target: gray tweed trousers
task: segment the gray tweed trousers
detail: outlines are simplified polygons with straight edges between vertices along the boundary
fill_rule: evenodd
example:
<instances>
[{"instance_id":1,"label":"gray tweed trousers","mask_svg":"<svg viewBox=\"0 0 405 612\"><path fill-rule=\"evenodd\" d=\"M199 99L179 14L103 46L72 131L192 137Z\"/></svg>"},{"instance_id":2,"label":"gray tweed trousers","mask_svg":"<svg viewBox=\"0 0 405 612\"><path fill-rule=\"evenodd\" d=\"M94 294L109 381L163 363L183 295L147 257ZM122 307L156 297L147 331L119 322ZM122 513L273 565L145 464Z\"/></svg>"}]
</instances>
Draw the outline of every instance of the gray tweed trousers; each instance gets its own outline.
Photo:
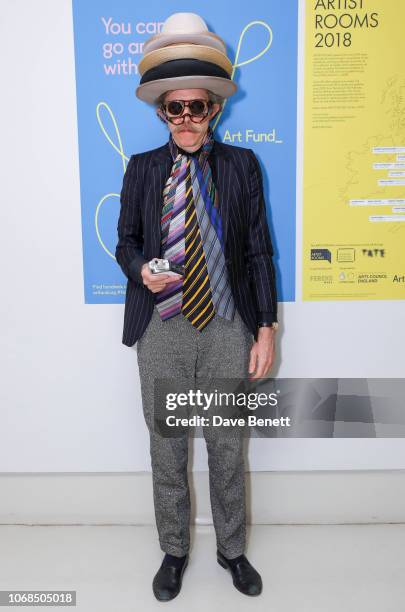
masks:
<instances>
[{"instance_id":1,"label":"gray tweed trousers","mask_svg":"<svg viewBox=\"0 0 405 612\"><path fill-rule=\"evenodd\" d=\"M149 432L155 516L160 545L162 551L181 557L190 551L190 496L187 473L189 432L177 437L165 437L156 432L154 426L154 379L160 377L190 379L190 389L199 378L247 378L250 350L254 340L253 336L236 310L233 322L216 315L200 333L181 313L173 318L162 321L155 305L148 327L136 344L144 416ZM229 559L245 553L246 531L245 472L243 453L243 428L235 428L232 435L224 435L219 427L202 427L208 455L210 498L217 548Z\"/></svg>"}]
</instances>

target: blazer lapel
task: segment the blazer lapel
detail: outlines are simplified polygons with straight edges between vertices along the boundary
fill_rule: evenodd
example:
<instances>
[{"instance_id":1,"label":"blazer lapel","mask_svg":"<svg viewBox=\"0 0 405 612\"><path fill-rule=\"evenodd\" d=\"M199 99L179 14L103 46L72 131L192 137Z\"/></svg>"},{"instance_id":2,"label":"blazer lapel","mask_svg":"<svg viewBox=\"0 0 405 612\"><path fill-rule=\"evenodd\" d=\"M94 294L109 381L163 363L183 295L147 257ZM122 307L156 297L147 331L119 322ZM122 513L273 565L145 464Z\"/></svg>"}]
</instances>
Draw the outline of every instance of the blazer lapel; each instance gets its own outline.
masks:
<instances>
[{"instance_id":1,"label":"blazer lapel","mask_svg":"<svg viewBox=\"0 0 405 612\"><path fill-rule=\"evenodd\" d=\"M232 195L230 187L232 184L232 179L231 172L233 168L228 156L222 147L220 141L215 141L212 154L213 154L214 180L216 189L218 192L219 205L221 216L223 237L225 248L225 255L227 255L227 233L229 222L229 209L231 197Z\"/></svg>"}]
</instances>

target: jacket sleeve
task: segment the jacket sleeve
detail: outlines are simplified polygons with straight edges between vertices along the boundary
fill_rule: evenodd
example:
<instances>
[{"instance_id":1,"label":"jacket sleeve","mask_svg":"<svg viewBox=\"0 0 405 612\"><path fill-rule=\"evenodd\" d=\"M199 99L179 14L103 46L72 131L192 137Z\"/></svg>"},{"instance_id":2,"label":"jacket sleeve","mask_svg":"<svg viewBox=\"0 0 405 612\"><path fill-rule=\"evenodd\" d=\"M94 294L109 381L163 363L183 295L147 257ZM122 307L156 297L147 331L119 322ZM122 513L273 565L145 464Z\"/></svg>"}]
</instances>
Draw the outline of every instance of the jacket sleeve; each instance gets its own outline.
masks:
<instances>
[{"instance_id":1,"label":"jacket sleeve","mask_svg":"<svg viewBox=\"0 0 405 612\"><path fill-rule=\"evenodd\" d=\"M140 207L140 196L142 176L140 158L136 155L132 155L128 163L123 179L122 188L120 196L120 211L117 229L118 239L115 254L116 259L126 277L143 284L143 280L141 274L141 268L146 261L143 256L143 234L142 221Z\"/></svg>"},{"instance_id":2,"label":"jacket sleeve","mask_svg":"<svg viewBox=\"0 0 405 612\"><path fill-rule=\"evenodd\" d=\"M252 290L255 294L257 306L257 323L262 321L269 323L277 320L277 296L274 264L272 259L273 253L273 248L267 220L266 209L263 191L263 181L261 169L253 150L248 149L249 157L250 195L250 204L248 222L246 253L251 279Z\"/></svg>"}]
</instances>

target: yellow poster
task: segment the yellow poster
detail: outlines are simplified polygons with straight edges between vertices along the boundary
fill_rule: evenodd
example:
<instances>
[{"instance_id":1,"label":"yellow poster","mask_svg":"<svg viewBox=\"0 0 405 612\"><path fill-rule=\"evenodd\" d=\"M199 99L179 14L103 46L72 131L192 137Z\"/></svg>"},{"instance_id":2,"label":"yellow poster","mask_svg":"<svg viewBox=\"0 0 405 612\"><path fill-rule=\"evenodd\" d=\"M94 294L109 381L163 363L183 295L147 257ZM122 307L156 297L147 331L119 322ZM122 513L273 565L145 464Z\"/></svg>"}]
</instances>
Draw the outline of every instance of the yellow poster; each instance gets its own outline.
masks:
<instances>
[{"instance_id":1,"label":"yellow poster","mask_svg":"<svg viewBox=\"0 0 405 612\"><path fill-rule=\"evenodd\" d=\"M303 270L303 300L405 299L405 0L306 0L304 134Z\"/></svg>"}]
</instances>

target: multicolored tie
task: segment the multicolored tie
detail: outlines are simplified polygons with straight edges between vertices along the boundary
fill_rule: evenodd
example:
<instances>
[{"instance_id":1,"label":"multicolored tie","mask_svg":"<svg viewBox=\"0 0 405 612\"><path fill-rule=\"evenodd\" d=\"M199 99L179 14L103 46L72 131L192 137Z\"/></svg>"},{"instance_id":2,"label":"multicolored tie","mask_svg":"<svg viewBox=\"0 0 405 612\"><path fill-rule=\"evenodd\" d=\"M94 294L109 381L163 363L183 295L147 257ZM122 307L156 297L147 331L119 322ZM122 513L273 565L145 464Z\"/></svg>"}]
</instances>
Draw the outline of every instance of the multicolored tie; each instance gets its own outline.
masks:
<instances>
[{"instance_id":1,"label":"multicolored tie","mask_svg":"<svg viewBox=\"0 0 405 612\"><path fill-rule=\"evenodd\" d=\"M183 281L183 297L181 311L197 330L201 331L215 315L214 305L212 299L212 294L204 249L197 217L192 187L190 159L187 164L187 172L185 180L186 191L185 196L185 275Z\"/></svg>"},{"instance_id":2,"label":"multicolored tie","mask_svg":"<svg viewBox=\"0 0 405 612\"><path fill-rule=\"evenodd\" d=\"M175 160L169 177L163 191L163 204L161 220L161 243L162 257L173 261L184 266L185 250L184 224L185 220L185 193L183 180L187 170L187 157L179 154ZM159 292L155 293L155 303L162 320L168 319L181 313L183 285L183 277L177 281L173 281L167 284L165 288Z\"/></svg>"}]
</instances>

